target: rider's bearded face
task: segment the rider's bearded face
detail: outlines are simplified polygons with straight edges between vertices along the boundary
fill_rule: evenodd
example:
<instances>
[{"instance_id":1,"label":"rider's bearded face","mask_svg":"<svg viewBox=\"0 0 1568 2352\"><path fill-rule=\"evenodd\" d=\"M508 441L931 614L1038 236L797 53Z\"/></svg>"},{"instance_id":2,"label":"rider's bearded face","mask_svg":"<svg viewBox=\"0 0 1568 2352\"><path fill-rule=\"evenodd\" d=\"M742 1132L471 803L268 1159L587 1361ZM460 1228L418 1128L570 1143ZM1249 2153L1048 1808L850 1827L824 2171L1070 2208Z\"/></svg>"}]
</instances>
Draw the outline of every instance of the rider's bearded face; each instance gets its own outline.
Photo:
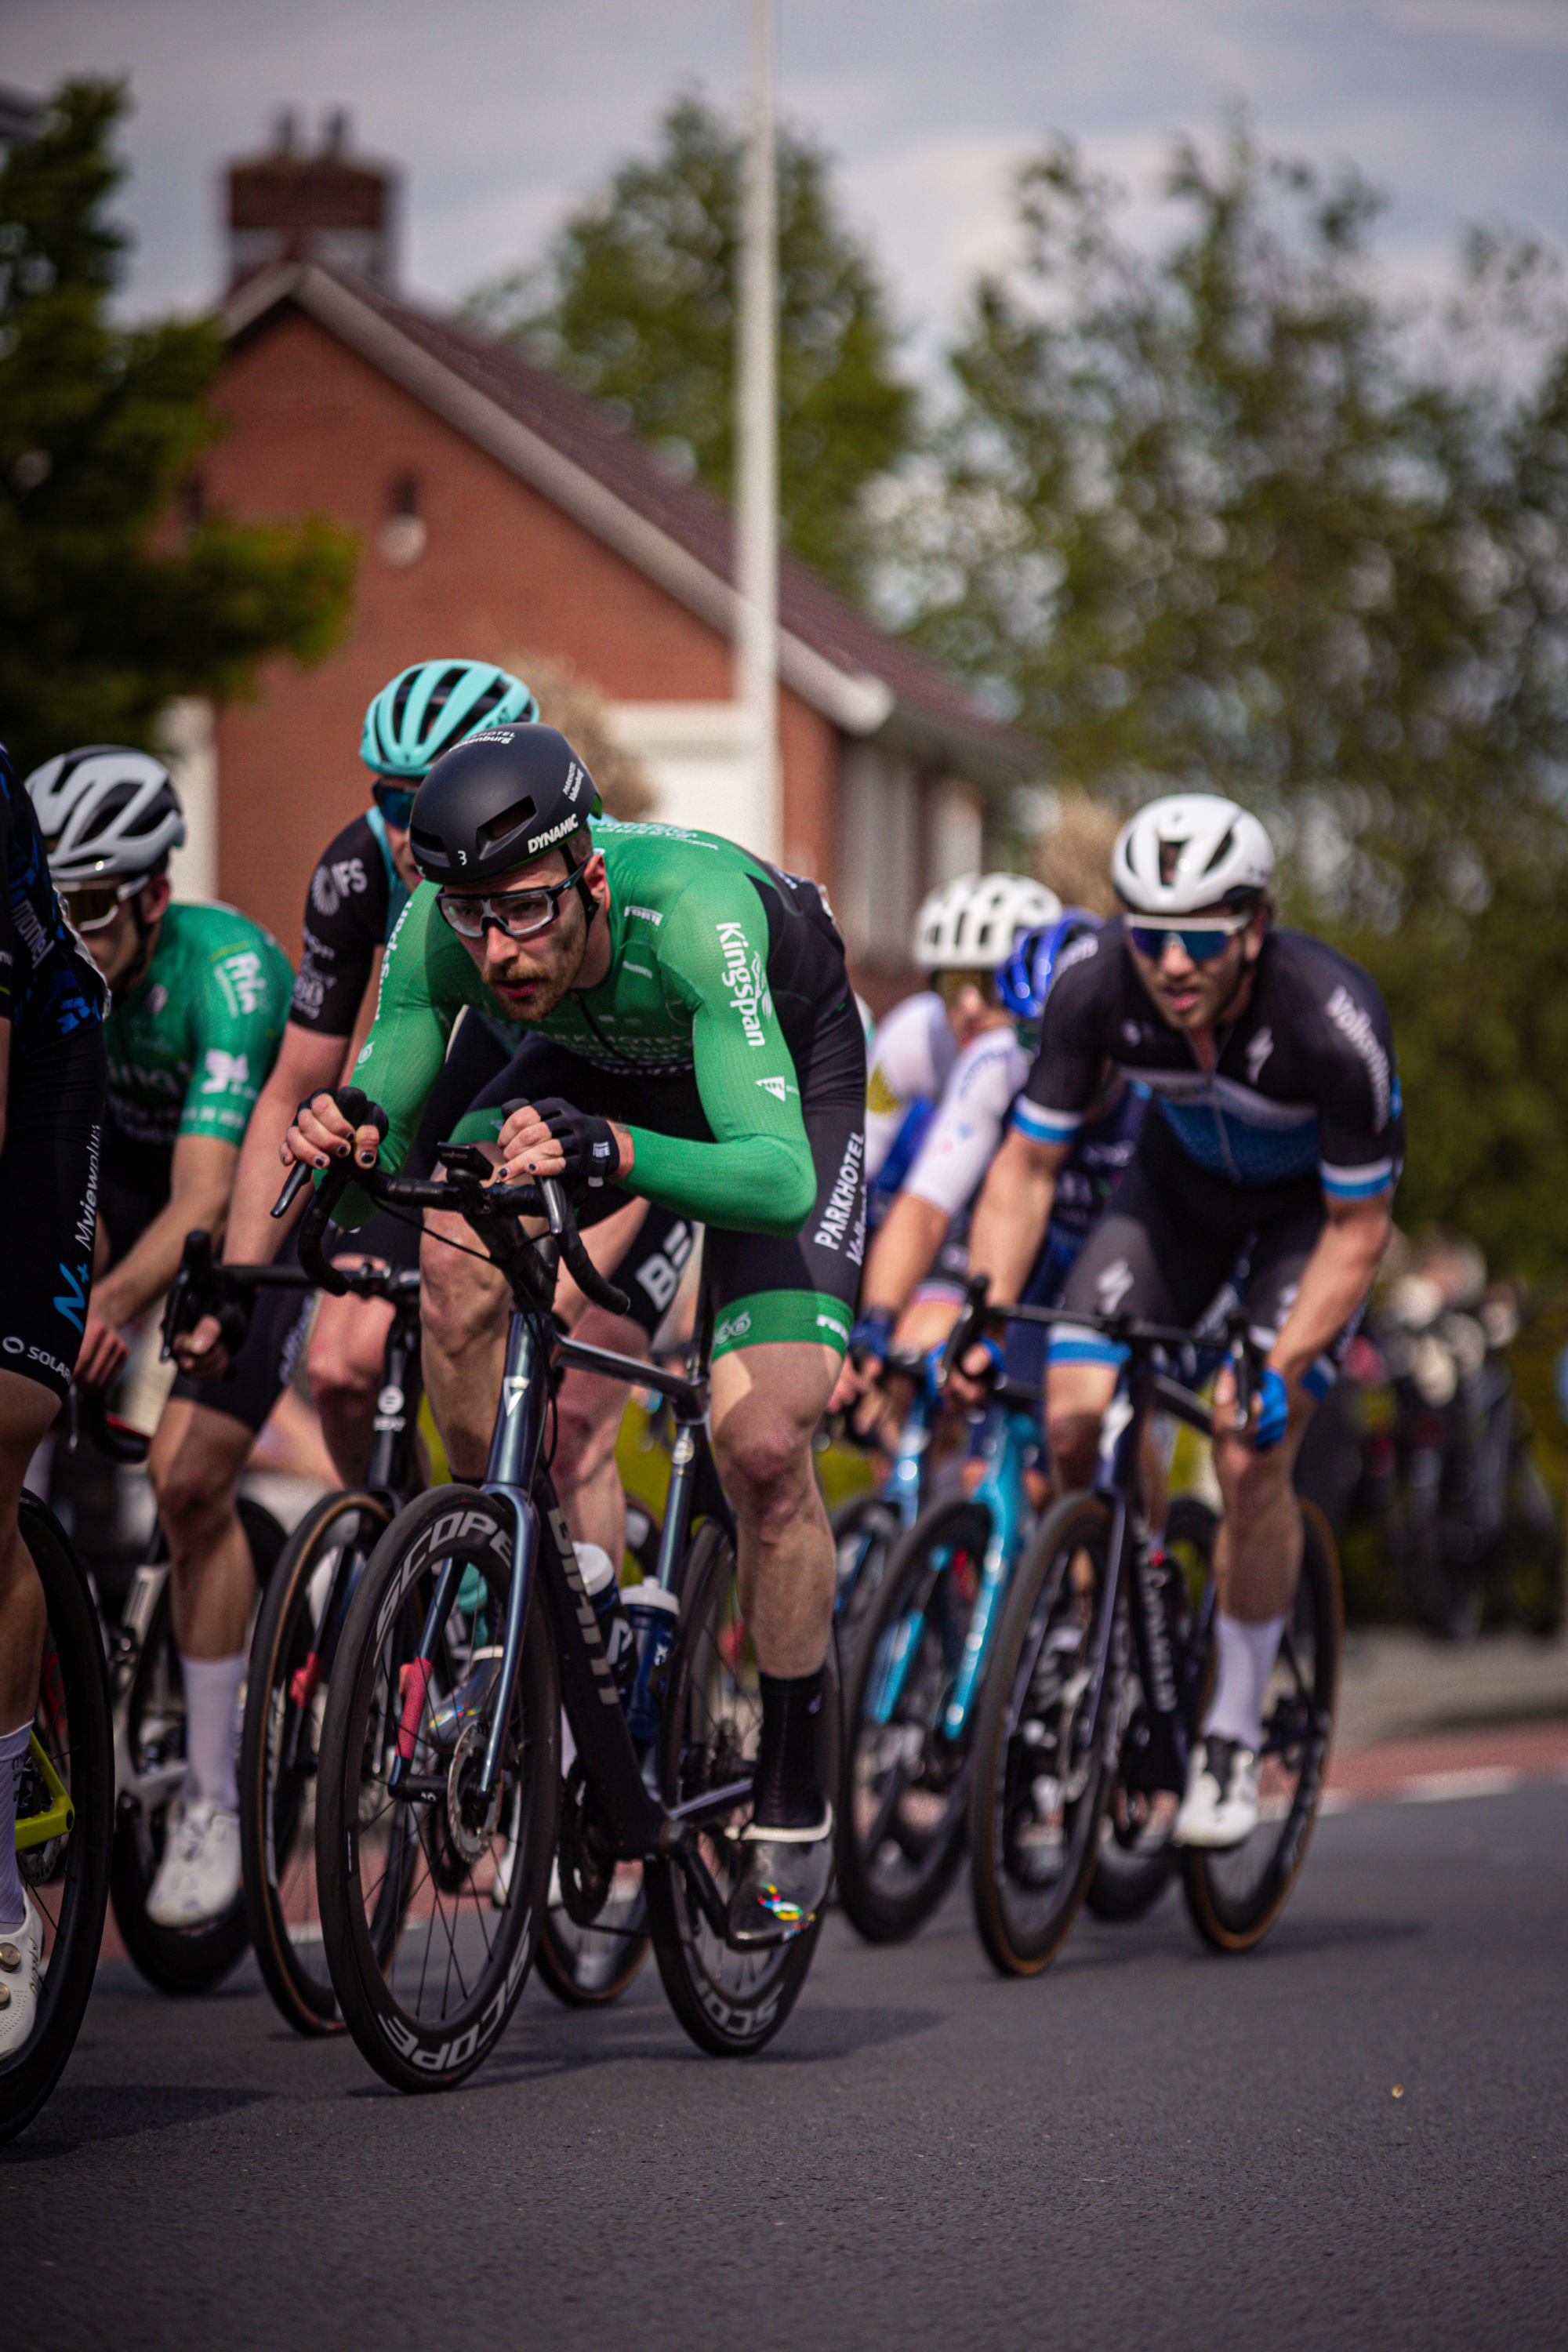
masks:
<instances>
[{"instance_id":1,"label":"rider's bearded face","mask_svg":"<svg viewBox=\"0 0 1568 2352\"><path fill-rule=\"evenodd\" d=\"M545 929L519 940L509 938L495 925L488 926L482 940L463 940L463 944L510 1017L534 1024L549 1016L575 984L587 948L588 928L580 893L574 889L558 899L555 919ZM559 882L571 868L563 853L554 849L528 866L470 892L449 891L450 896L491 897ZM584 869L591 889L603 872L603 858L595 853Z\"/></svg>"},{"instance_id":2,"label":"rider's bearded face","mask_svg":"<svg viewBox=\"0 0 1568 2352\"><path fill-rule=\"evenodd\" d=\"M1209 1030L1230 1013L1250 967L1256 962L1268 925L1268 914L1260 911L1213 960L1198 962L1186 953L1173 933L1168 935L1158 959L1142 954L1129 940L1128 945L1140 976L1163 1018L1174 1028L1190 1033ZM1217 919L1224 910L1215 909L1209 918L1197 913L1187 919L1194 924Z\"/></svg>"}]
</instances>

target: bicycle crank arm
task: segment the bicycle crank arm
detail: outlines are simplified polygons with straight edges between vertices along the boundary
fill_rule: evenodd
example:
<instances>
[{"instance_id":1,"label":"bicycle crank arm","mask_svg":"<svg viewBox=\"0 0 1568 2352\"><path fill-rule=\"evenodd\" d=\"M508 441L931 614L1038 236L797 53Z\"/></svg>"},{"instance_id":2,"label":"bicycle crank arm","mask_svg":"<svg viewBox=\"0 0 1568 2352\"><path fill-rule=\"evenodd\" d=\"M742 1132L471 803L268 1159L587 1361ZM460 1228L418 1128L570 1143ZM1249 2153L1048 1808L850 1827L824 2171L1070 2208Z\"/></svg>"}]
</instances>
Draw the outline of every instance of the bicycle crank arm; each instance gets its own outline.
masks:
<instances>
[{"instance_id":1,"label":"bicycle crank arm","mask_svg":"<svg viewBox=\"0 0 1568 2352\"><path fill-rule=\"evenodd\" d=\"M751 1801L754 1790L754 1776L710 1790L669 1809L668 1819L670 1824L699 1826L731 1812ZM661 1831L661 1843L666 1833Z\"/></svg>"},{"instance_id":2,"label":"bicycle crank arm","mask_svg":"<svg viewBox=\"0 0 1568 2352\"><path fill-rule=\"evenodd\" d=\"M659 1847L681 1869L689 1888L714 1934L728 1945L728 1907L700 1856L692 1830L686 1822L671 1822L660 1830Z\"/></svg>"}]
</instances>

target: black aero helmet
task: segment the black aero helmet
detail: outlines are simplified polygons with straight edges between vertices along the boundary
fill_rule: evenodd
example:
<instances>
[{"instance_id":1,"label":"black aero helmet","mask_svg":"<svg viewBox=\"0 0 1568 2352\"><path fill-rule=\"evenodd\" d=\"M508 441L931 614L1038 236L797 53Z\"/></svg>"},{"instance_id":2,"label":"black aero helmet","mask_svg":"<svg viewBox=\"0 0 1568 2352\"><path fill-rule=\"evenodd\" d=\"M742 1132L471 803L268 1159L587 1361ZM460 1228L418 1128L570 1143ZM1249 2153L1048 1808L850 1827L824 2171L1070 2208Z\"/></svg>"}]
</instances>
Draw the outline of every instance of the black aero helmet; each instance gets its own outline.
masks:
<instances>
[{"instance_id":1,"label":"black aero helmet","mask_svg":"<svg viewBox=\"0 0 1568 2352\"><path fill-rule=\"evenodd\" d=\"M408 835L413 856L424 877L435 883L477 883L504 876L561 844L603 811L600 797L585 765L563 734L547 725L518 724L480 730L437 760L416 794Z\"/></svg>"}]
</instances>

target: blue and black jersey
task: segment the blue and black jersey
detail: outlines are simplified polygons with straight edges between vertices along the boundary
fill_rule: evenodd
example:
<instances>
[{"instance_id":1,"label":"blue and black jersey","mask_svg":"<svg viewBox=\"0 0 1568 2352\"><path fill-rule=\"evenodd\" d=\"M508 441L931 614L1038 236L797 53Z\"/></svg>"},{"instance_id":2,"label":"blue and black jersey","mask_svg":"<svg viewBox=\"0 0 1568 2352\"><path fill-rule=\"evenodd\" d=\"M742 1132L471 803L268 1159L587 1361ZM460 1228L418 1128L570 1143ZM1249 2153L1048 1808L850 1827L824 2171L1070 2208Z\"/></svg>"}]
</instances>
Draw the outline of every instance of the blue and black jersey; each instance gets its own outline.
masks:
<instances>
[{"instance_id":1,"label":"blue and black jersey","mask_svg":"<svg viewBox=\"0 0 1568 2352\"><path fill-rule=\"evenodd\" d=\"M12 1022L11 1053L13 1072L31 1055L85 1026L101 1024L105 988L90 956L68 922L50 879L44 845L33 803L16 776L7 753L0 747L0 857L5 865L5 890L0 900L0 1016Z\"/></svg>"},{"instance_id":2,"label":"blue and black jersey","mask_svg":"<svg viewBox=\"0 0 1568 2352\"><path fill-rule=\"evenodd\" d=\"M1150 1090L1156 1119L1188 1161L1241 1189L1271 1186L1316 1172L1324 1194L1345 1201L1373 1197L1391 1189L1399 1172L1405 1139L1399 1082L1387 1013L1375 985L1358 967L1317 940L1292 931L1271 929L1265 939L1246 1006L1235 1021L1218 1030L1216 1066L1204 1070L1187 1035L1163 1020L1139 976L1119 919L1074 942L1059 963L1045 1009L1037 1059L1013 1112L1014 1124L1042 1143L1066 1145L1078 1136L1107 1057Z\"/></svg>"}]
</instances>

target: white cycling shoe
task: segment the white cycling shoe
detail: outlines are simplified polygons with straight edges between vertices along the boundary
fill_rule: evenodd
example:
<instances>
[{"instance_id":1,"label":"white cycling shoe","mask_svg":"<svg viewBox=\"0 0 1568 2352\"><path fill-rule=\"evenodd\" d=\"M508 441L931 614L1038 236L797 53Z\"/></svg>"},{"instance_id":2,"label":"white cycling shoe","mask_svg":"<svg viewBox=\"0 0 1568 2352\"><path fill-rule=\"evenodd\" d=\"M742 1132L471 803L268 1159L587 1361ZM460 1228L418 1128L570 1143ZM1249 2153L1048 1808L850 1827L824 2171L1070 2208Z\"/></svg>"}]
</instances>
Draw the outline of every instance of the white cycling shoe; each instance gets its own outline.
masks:
<instances>
[{"instance_id":1,"label":"white cycling shoe","mask_svg":"<svg viewBox=\"0 0 1568 2352\"><path fill-rule=\"evenodd\" d=\"M0 1928L0 2062L13 2057L25 2046L34 2029L40 1980L40 1962L43 1940L42 1922L30 1896L25 1893L25 1916L19 1927Z\"/></svg>"},{"instance_id":2,"label":"white cycling shoe","mask_svg":"<svg viewBox=\"0 0 1568 2352\"><path fill-rule=\"evenodd\" d=\"M1212 1733L1198 1741L1192 1755L1185 1793L1175 1822L1174 1835L1177 1843L1201 1849L1224 1850L1241 1844L1258 1824L1258 1760L1251 1748Z\"/></svg>"},{"instance_id":3,"label":"white cycling shoe","mask_svg":"<svg viewBox=\"0 0 1568 2352\"><path fill-rule=\"evenodd\" d=\"M240 1893L241 1871L238 1816L203 1800L178 1800L171 1805L164 1854L145 1902L147 1916L154 1924L170 1928L194 1928L211 1923L227 1911Z\"/></svg>"}]
</instances>

